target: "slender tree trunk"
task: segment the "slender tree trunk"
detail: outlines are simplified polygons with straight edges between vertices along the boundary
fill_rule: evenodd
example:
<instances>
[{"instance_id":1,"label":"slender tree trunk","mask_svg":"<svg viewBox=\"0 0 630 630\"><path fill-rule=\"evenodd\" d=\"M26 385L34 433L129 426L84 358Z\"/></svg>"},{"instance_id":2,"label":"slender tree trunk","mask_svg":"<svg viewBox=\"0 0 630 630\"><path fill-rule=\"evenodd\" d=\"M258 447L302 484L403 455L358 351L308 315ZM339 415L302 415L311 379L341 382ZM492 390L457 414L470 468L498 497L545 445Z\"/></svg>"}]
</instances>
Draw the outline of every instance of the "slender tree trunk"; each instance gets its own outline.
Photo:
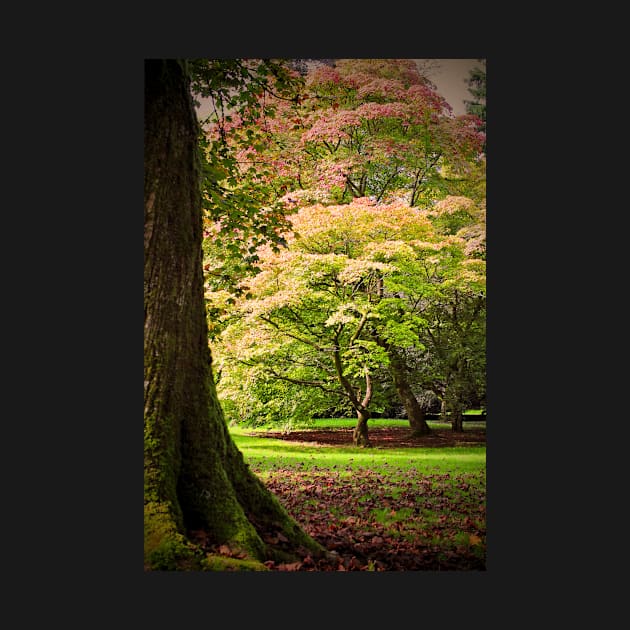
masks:
<instances>
[{"instance_id":1,"label":"slender tree trunk","mask_svg":"<svg viewBox=\"0 0 630 630\"><path fill-rule=\"evenodd\" d=\"M447 417L447 410L448 412L446 395L447 391L445 390L443 398L442 397L440 412L442 422L446 422L448 418Z\"/></svg>"},{"instance_id":2,"label":"slender tree trunk","mask_svg":"<svg viewBox=\"0 0 630 630\"><path fill-rule=\"evenodd\" d=\"M407 380L405 369L405 364L397 352L396 349L377 336L374 337L377 343L387 352L390 363L389 368L398 396L404 407L412 430L412 435L420 436L430 434L431 430L426 421L425 414L417 400Z\"/></svg>"},{"instance_id":3,"label":"slender tree trunk","mask_svg":"<svg viewBox=\"0 0 630 630\"><path fill-rule=\"evenodd\" d=\"M452 431L457 432L463 432L463 414L461 406L459 404L455 404L451 411L451 423Z\"/></svg>"},{"instance_id":4,"label":"slender tree trunk","mask_svg":"<svg viewBox=\"0 0 630 630\"><path fill-rule=\"evenodd\" d=\"M464 405L462 399L464 377L463 370L462 360L458 359L451 374L450 398L451 402L451 421L452 431L457 432L463 432L463 417Z\"/></svg>"},{"instance_id":5,"label":"slender tree trunk","mask_svg":"<svg viewBox=\"0 0 630 630\"><path fill-rule=\"evenodd\" d=\"M406 378L404 363L398 356L394 350L390 350L388 354L390 359L390 368L396 390L401 401L405 409L410 426L412 430L412 434L417 436L430 434L431 430L426 421L424 412L417 400Z\"/></svg>"},{"instance_id":6,"label":"slender tree trunk","mask_svg":"<svg viewBox=\"0 0 630 630\"><path fill-rule=\"evenodd\" d=\"M257 477L251 473L228 433L212 377L203 294L202 259L202 223L197 144L198 128L184 62L173 60L147 60L145 64L144 319L144 569L187 569L264 568L260 561L294 556L304 548L318 553L324 550L301 530ZM211 545L224 545L245 557L239 561L212 555L191 541L191 530L203 530ZM285 549L274 548L263 541L263 534L281 532L288 541Z\"/></svg>"},{"instance_id":7,"label":"slender tree trunk","mask_svg":"<svg viewBox=\"0 0 630 630\"><path fill-rule=\"evenodd\" d=\"M463 411L458 392L458 388L455 374L452 372L447 376L441 410L442 420L445 422L450 420L452 432L463 432ZM450 411L450 414L446 413Z\"/></svg>"},{"instance_id":8,"label":"slender tree trunk","mask_svg":"<svg viewBox=\"0 0 630 630\"><path fill-rule=\"evenodd\" d=\"M371 445L368 433L368 421L371 416L370 412L367 410L357 410L357 423L353 431L353 441L354 445L362 447L370 447Z\"/></svg>"},{"instance_id":9,"label":"slender tree trunk","mask_svg":"<svg viewBox=\"0 0 630 630\"><path fill-rule=\"evenodd\" d=\"M367 368L364 368L364 375L366 388L364 398L359 401L360 392L358 396L354 388L344 374L344 369L339 348L337 347L333 353L333 359L337 377L349 400L357 414L357 423L353 432L353 443L358 446L365 447L371 447L368 435L368 421L371 416L369 408L373 393L373 386L371 377ZM364 324L368 320L366 315L355 333L352 342L358 337ZM334 345L338 345L338 336L342 330L338 330Z\"/></svg>"}]
</instances>

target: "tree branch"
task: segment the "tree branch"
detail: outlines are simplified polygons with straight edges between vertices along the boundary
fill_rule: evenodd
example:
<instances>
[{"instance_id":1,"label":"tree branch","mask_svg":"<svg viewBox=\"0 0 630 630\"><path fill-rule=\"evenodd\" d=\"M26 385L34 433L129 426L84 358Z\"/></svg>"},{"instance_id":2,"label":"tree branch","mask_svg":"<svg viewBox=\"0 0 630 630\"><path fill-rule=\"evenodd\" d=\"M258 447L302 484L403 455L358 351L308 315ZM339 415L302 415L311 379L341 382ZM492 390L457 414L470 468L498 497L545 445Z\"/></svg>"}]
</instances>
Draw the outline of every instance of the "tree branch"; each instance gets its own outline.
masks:
<instances>
[{"instance_id":1,"label":"tree branch","mask_svg":"<svg viewBox=\"0 0 630 630\"><path fill-rule=\"evenodd\" d=\"M300 342L310 346L321 352L325 352L326 348L321 346L310 340L302 338L287 331L281 328L277 323L270 319L262 315L258 315L259 319L266 322L275 328L281 333L286 336L294 339Z\"/></svg>"}]
</instances>

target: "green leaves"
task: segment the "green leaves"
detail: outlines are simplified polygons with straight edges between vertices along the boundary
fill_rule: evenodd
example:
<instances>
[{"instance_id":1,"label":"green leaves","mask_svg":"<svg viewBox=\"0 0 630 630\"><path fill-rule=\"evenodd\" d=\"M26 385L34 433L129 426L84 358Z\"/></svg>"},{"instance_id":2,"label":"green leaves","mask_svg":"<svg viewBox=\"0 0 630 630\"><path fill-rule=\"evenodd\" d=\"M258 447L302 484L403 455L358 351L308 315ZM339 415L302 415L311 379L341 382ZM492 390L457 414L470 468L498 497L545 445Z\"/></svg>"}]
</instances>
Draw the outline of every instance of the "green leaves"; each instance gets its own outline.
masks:
<instances>
[{"instance_id":1,"label":"green leaves","mask_svg":"<svg viewBox=\"0 0 630 630\"><path fill-rule=\"evenodd\" d=\"M483 296L485 261L465 256L466 240L458 236L444 236L434 229L427 213L402 204L374 204L365 199L343 206L308 206L291 216L291 226L299 228L300 237L287 235L287 248L274 253L272 246L248 251L256 253L261 274L246 279L225 333L221 336L234 361L245 361L265 372L265 378L279 378L338 396L343 393L336 378L334 355L338 355L341 374L350 381L350 386L365 394L367 379L386 379L391 350L417 362L417 367L437 389L445 371L441 357L452 356L452 350L463 348L464 356L483 358L476 348L483 340L481 322L484 311L466 306L469 295ZM259 231L266 232L268 223L259 224ZM221 344L214 354L224 356ZM479 373L478 358L472 367Z\"/></svg>"}]
</instances>

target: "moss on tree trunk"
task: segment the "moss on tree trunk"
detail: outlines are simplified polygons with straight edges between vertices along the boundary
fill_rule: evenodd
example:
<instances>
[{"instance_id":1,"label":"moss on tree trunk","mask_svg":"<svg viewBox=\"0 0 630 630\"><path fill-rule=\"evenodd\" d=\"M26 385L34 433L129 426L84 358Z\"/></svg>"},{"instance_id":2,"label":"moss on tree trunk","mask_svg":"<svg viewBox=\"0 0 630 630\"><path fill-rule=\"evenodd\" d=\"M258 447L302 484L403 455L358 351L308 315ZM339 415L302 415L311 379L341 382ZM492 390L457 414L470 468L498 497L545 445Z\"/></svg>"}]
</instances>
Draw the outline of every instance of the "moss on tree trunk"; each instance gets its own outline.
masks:
<instances>
[{"instance_id":1,"label":"moss on tree trunk","mask_svg":"<svg viewBox=\"0 0 630 630\"><path fill-rule=\"evenodd\" d=\"M144 469L145 569L210 569L224 565L208 559L189 538L190 530L203 530L212 544L228 546L234 553L242 552L248 569L265 567L260 563L267 559L295 559L306 550L317 555L325 551L304 532L247 466L228 433L213 381L203 291L202 260L202 222L197 145L198 126L190 94L185 62L174 60L146 60L145 65L145 131L144 340ZM273 547L263 540L264 533L281 532L288 541L283 548Z\"/></svg>"}]
</instances>

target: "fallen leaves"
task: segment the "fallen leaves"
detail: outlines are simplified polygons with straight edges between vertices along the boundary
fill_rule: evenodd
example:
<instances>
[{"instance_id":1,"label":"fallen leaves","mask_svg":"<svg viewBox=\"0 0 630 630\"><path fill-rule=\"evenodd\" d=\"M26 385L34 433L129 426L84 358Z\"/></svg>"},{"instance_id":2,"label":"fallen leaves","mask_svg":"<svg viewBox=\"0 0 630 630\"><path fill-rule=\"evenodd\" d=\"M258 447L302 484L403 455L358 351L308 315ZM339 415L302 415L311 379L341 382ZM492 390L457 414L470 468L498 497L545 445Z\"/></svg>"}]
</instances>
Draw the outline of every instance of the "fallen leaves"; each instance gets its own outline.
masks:
<instances>
[{"instance_id":1,"label":"fallen leaves","mask_svg":"<svg viewBox=\"0 0 630 630\"><path fill-rule=\"evenodd\" d=\"M265 483L305 531L331 552L326 558L314 559L307 553L301 562L281 563L265 563L273 571L394 571L417 570L485 570L485 473L474 473L421 475L414 471L392 470L391 477L365 469L355 469L351 476L342 471L322 467L309 470L298 466L275 471L265 479ZM275 533L269 541L279 542L281 534Z\"/></svg>"}]
</instances>

